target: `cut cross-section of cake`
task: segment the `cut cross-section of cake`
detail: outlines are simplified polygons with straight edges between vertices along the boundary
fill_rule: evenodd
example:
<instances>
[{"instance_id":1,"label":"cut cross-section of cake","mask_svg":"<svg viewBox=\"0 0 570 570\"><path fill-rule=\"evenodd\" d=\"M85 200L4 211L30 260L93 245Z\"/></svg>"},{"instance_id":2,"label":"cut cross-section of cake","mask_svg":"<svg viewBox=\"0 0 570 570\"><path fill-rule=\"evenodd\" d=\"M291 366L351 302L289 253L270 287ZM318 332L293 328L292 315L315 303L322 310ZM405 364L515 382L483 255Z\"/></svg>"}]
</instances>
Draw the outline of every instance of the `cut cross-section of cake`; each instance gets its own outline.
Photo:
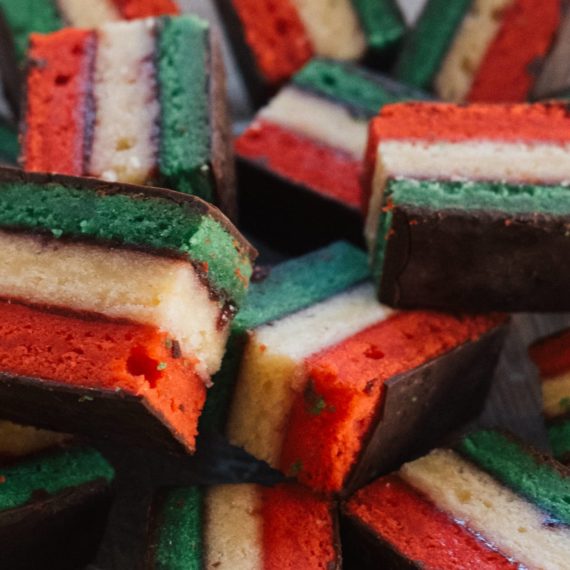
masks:
<instances>
[{"instance_id":1,"label":"cut cross-section of cake","mask_svg":"<svg viewBox=\"0 0 570 570\"><path fill-rule=\"evenodd\" d=\"M0 467L0 567L18 570L34 570L38 568L57 568L63 570L75 570L93 562L103 534L111 501L111 485L115 476L113 468L96 450L85 447L73 447L29 457L8 466Z\"/></svg>"},{"instance_id":2,"label":"cut cross-section of cake","mask_svg":"<svg viewBox=\"0 0 570 570\"><path fill-rule=\"evenodd\" d=\"M316 58L308 64L259 112L254 120L237 140L235 146L238 162L242 221L247 228L279 244L282 249L298 252L308 251L337 239L347 239L356 243L362 243L361 184L362 159L365 153L369 120L386 104L406 100L426 99L425 94L401 85L386 77L370 73L355 65ZM297 229L292 234L289 230L292 226Z\"/></svg>"},{"instance_id":3,"label":"cut cross-section of cake","mask_svg":"<svg viewBox=\"0 0 570 570\"><path fill-rule=\"evenodd\" d=\"M162 189L107 183L91 179L39 174L0 169L0 417L59 430L194 450L198 419L212 375L219 370L231 321L246 293L255 252L219 210L197 198Z\"/></svg>"},{"instance_id":4,"label":"cut cross-section of cake","mask_svg":"<svg viewBox=\"0 0 570 570\"><path fill-rule=\"evenodd\" d=\"M539 71L537 67L549 51L559 26L562 12L562 3L558 0L449 0L429 0L413 30L408 37L397 62L395 74L401 81L426 89L433 88L442 99L455 102L518 102L526 100L533 86Z\"/></svg>"},{"instance_id":5,"label":"cut cross-section of cake","mask_svg":"<svg viewBox=\"0 0 570 570\"><path fill-rule=\"evenodd\" d=\"M570 328L536 341L529 349L530 357L538 369L541 385L543 414L547 425L549 438L554 456L565 463L570 464Z\"/></svg>"},{"instance_id":6,"label":"cut cross-section of cake","mask_svg":"<svg viewBox=\"0 0 570 570\"><path fill-rule=\"evenodd\" d=\"M405 31L403 18L395 0L340 0L333 2L317 0L217 0L217 5L232 43L249 91L254 102L260 104L280 85L286 81L313 57L323 57L343 61L356 61L366 57L367 61L377 66L386 66L392 59Z\"/></svg>"},{"instance_id":7,"label":"cut cross-section of cake","mask_svg":"<svg viewBox=\"0 0 570 570\"><path fill-rule=\"evenodd\" d=\"M47 35L31 35L25 101L21 128L22 150L21 162L25 170L97 177L109 181L156 185L198 196L216 204L231 217L235 217L235 194L230 134L227 114L223 62L207 23L195 17L182 16L109 23L93 31L71 28Z\"/></svg>"},{"instance_id":8,"label":"cut cross-section of cake","mask_svg":"<svg viewBox=\"0 0 570 570\"><path fill-rule=\"evenodd\" d=\"M570 219L570 114L563 104L477 105L461 106L431 103L402 103L385 107L371 125L366 168L365 201L369 203L366 232L380 300L388 305L405 308L427 307L442 310L483 311L563 310L570 308L567 290L570 285L570 273L565 268L569 245L567 236Z\"/></svg>"},{"instance_id":9,"label":"cut cross-section of cake","mask_svg":"<svg viewBox=\"0 0 570 570\"><path fill-rule=\"evenodd\" d=\"M560 570L566 567L570 552L570 510L568 502L570 471L550 458L541 455L511 437L495 431L481 431L465 437L456 449L436 449L426 456L405 465L396 473L380 479L355 494L343 507L343 532L347 559L363 570L378 568L384 562L389 567L421 568L427 570L528 569Z\"/></svg>"},{"instance_id":10,"label":"cut cross-section of cake","mask_svg":"<svg viewBox=\"0 0 570 570\"><path fill-rule=\"evenodd\" d=\"M326 289L328 269L310 265L314 283L325 293L308 304L252 323L245 341L227 428L229 441L315 490L330 493L344 493L404 460L414 448L429 449L442 433L465 420L478 410L491 380L504 332L501 326L505 320L502 316L458 317L424 312L394 313L376 301L372 284L361 279L335 291ZM363 254L359 252L358 263L364 264Z\"/></svg>"},{"instance_id":11,"label":"cut cross-section of cake","mask_svg":"<svg viewBox=\"0 0 570 570\"><path fill-rule=\"evenodd\" d=\"M333 502L318 497L299 485L284 484L271 488L251 484L214 486L206 489L190 488L175 488L162 491L154 499L150 514L145 569L150 570L175 570L182 567L198 570L215 568L219 570L279 570L283 569L338 570L341 566L340 541L338 535L336 506Z\"/></svg>"},{"instance_id":12,"label":"cut cross-section of cake","mask_svg":"<svg viewBox=\"0 0 570 570\"><path fill-rule=\"evenodd\" d=\"M0 0L0 67L6 93L13 108L17 110L19 103L19 64L24 62L30 33L51 33L68 26L84 28L93 28L109 22L166 15L177 15L180 11L175 0L88 0L25 0Z\"/></svg>"}]
</instances>

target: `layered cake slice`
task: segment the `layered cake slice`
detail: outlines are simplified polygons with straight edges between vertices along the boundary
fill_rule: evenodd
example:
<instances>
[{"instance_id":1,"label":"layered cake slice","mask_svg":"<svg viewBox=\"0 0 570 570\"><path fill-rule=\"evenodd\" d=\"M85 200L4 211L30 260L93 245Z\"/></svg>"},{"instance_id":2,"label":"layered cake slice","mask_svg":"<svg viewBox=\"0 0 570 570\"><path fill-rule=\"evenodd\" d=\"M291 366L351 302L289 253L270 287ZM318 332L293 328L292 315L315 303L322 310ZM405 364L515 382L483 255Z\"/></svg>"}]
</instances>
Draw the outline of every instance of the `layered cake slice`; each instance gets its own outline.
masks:
<instances>
[{"instance_id":1,"label":"layered cake slice","mask_svg":"<svg viewBox=\"0 0 570 570\"><path fill-rule=\"evenodd\" d=\"M539 372L541 383L543 413L548 427L548 434L554 456L565 463L570 465L570 330L564 330L556 334L536 341L529 349L529 355L537 367Z\"/></svg>"},{"instance_id":2,"label":"layered cake slice","mask_svg":"<svg viewBox=\"0 0 570 570\"><path fill-rule=\"evenodd\" d=\"M145 569L175 570L180 568L230 570L279 570L283 569L336 570L341 568L341 556L338 535L336 505L330 501L319 498L299 485L285 484L270 488L250 484L214 486L204 490L196 488L177 488L164 491L156 496L151 511Z\"/></svg>"},{"instance_id":3,"label":"layered cake slice","mask_svg":"<svg viewBox=\"0 0 570 570\"><path fill-rule=\"evenodd\" d=\"M111 501L111 485L115 476L113 468L96 450L85 447L73 447L28 458L0 469L0 566L12 570L35 570L39 568L57 568L63 570L74 570L84 567L94 559L102 537Z\"/></svg>"},{"instance_id":4,"label":"layered cake slice","mask_svg":"<svg viewBox=\"0 0 570 570\"><path fill-rule=\"evenodd\" d=\"M11 124L5 121L0 118L0 165L15 165L17 162L19 151L19 147L17 131Z\"/></svg>"},{"instance_id":5,"label":"layered cake slice","mask_svg":"<svg viewBox=\"0 0 570 570\"><path fill-rule=\"evenodd\" d=\"M373 75L354 65L316 58L305 66L256 117L235 144L238 161L242 220L245 226L289 250L300 252L310 250L337 239L346 239L359 244L362 240L361 187L360 180L369 120L386 104L404 100L423 99L424 95L380 75ZM293 237L289 230L292 226L296 228Z\"/></svg>"},{"instance_id":6,"label":"layered cake slice","mask_svg":"<svg viewBox=\"0 0 570 570\"><path fill-rule=\"evenodd\" d=\"M0 417L54 429L193 451L198 422L211 376L219 369L231 321L245 295L255 252L220 212L200 199L168 190L108 183L90 179L28 173L0 168Z\"/></svg>"},{"instance_id":7,"label":"layered cake slice","mask_svg":"<svg viewBox=\"0 0 570 570\"><path fill-rule=\"evenodd\" d=\"M408 457L413 448L427 449L442 433L471 416L479 407L489 385L503 336L503 317L456 317L426 312L394 313L376 302L371 282L358 282L314 299L310 305L274 314L272 319L259 320L246 337L226 432L230 442L314 489L321 492L344 493ZM326 269L321 277L317 266L310 266L315 283L325 283Z\"/></svg>"},{"instance_id":8,"label":"layered cake slice","mask_svg":"<svg viewBox=\"0 0 570 570\"><path fill-rule=\"evenodd\" d=\"M31 36L26 84L26 104L22 125L22 164L25 170L91 176L110 181L157 185L201 197L220 206L230 217L235 215L234 177L226 110L223 64L207 23L194 17L180 16L105 24L94 31L82 29L66 29L52 34Z\"/></svg>"},{"instance_id":9,"label":"layered cake slice","mask_svg":"<svg viewBox=\"0 0 570 570\"><path fill-rule=\"evenodd\" d=\"M442 310L491 311L556 311L570 308L570 302L566 293L570 284L570 274L565 270L568 251L567 228L570 211L570 114L563 104L457 106L448 104L411 103L386 106L371 126L367 159L366 198L369 204L366 230L374 274L382 303L403 308L431 308Z\"/></svg>"},{"instance_id":10,"label":"layered cake slice","mask_svg":"<svg viewBox=\"0 0 570 570\"><path fill-rule=\"evenodd\" d=\"M386 65L392 58L406 28L396 0L340 0L333 2L325 0L280 0L217 0L216 3L226 27L252 99L257 105L262 104L275 89L285 82L313 57L322 57L345 61L355 61L367 56L368 61L377 65Z\"/></svg>"},{"instance_id":11,"label":"layered cake slice","mask_svg":"<svg viewBox=\"0 0 570 570\"><path fill-rule=\"evenodd\" d=\"M424 9L413 31L409 34L396 65L395 74L401 81L426 89L432 88L441 99L455 102L518 102L526 100L535 82L540 61L548 54L561 20L562 4L560 0L435 0L429 0Z\"/></svg>"},{"instance_id":12,"label":"layered cake slice","mask_svg":"<svg viewBox=\"0 0 570 570\"><path fill-rule=\"evenodd\" d=\"M20 85L18 64L24 62L30 34L54 32L68 26L91 28L99 26L107 22L165 15L175 15L180 12L175 0L90 0L86 2L82 0L0 0L0 68L7 96L14 109L18 108Z\"/></svg>"},{"instance_id":13,"label":"layered cake slice","mask_svg":"<svg viewBox=\"0 0 570 570\"><path fill-rule=\"evenodd\" d=\"M567 567L570 554L570 511L568 500L570 471L550 458L546 458L512 438L496 431L481 431L463 439L456 449L436 449L426 456L405 465L396 473L380 479L355 494L343 507L343 535L347 558L363 570L382 567L396 568L421 568L427 570L526 569L561 570Z\"/></svg>"}]
</instances>

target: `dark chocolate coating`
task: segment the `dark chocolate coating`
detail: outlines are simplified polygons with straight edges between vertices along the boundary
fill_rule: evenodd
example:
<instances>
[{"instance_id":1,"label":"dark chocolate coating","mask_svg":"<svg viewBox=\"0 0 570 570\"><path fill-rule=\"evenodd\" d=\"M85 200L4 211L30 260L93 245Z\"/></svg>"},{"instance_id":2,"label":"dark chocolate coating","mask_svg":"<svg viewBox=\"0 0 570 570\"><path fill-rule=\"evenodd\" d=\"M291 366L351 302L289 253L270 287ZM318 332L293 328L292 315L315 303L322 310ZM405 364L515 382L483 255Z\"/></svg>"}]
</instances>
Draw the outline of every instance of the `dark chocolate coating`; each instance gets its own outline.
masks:
<instances>
[{"instance_id":1,"label":"dark chocolate coating","mask_svg":"<svg viewBox=\"0 0 570 570\"><path fill-rule=\"evenodd\" d=\"M254 235L261 236L282 251L297 255L317 249L337 240L348 240L360 247L364 247L363 232L363 218L359 208L349 206L339 201L321 194L303 185L287 179L267 169L261 162L238 157L238 178L241 220L243 227Z\"/></svg>"},{"instance_id":2,"label":"dark chocolate coating","mask_svg":"<svg viewBox=\"0 0 570 570\"><path fill-rule=\"evenodd\" d=\"M11 30L7 22L2 8L0 6L0 74L4 97L8 103L14 118L18 117L19 113L21 97L21 73L17 62L17 58Z\"/></svg>"},{"instance_id":3,"label":"dark chocolate coating","mask_svg":"<svg viewBox=\"0 0 570 570\"><path fill-rule=\"evenodd\" d=\"M0 567L12 570L34 570L41 569L76 570L85 566L95 558L104 531L111 502L111 491L108 483L102 479L69 490L48 497L39 490L29 503L21 507L0 513Z\"/></svg>"},{"instance_id":4,"label":"dark chocolate coating","mask_svg":"<svg viewBox=\"0 0 570 570\"><path fill-rule=\"evenodd\" d=\"M170 430L167 426L165 418L161 418L156 411L150 409L141 397L119 391L76 387L42 379L22 377L0 373L0 417L24 424L29 424L57 431L82 434L100 440L108 440L161 449L168 452L188 453L193 451L185 445L181 436Z\"/></svg>"},{"instance_id":5,"label":"dark chocolate coating","mask_svg":"<svg viewBox=\"0 0 570 570\"><path fill-rule=\"evenodd\" d=\"M379 475L389 473L411 458L424 454L452 430L475 418L482 409L492 382L493 375L506 333L507 325L493 329L475 341L469 341L440 357L436 358L413 370L394 377L386 383L384 397L375 422L358 462L346 482L342 495L347 495L366 484Z\"/></svg>"},{"instance_id":6,"label":"dark chocolate coating","mask_svg":"<svg viewBox=\"0 0 570 570\"><path fill-rule=\"evenodd\" d=\"M570 310L570 217L540 214L509 214L493 211L430 210L407 205L394 205L391 231L386 246L379 297L382 302L395 307L477 312L562 311Z\"/></svg>"}]
</instances>

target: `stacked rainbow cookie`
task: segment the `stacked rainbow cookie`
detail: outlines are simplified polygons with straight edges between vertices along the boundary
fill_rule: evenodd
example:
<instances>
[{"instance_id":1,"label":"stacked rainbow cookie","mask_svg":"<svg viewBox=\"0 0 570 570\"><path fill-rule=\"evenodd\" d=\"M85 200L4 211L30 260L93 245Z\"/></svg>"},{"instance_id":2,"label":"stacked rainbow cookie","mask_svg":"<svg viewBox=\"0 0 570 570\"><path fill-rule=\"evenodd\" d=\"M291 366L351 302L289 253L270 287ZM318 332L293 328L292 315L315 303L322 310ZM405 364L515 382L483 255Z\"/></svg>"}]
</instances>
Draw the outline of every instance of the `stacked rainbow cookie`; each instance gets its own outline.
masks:
<instances>
[{"instance_id":1,"label":"stacked rainbow cookie","mask_svg":"<svg viewBox=\"0 0 570 570\"><path fill-rule=\"evenodd\" d=\"M570 471L550 458L541 455L512 438L496 431L480 431L464 438L455 449L436 449L426 456L404 465L398 472L378 480L355 494L344 506L346 558L356 560L354 568L422 568L426 570L456 570L537 568L559 570L567 567L570 551L570 512L568 494Z\"/></svg>"},{"instance_id":2,"label":"stacked rainbow cookie","mask_svg":"<svg viewBox=\"0 0 570 570\"><path fill-rule=\"evenodd\" d=\"M254 251L220 212L197 198L166 190L107 183L91 179L27 173L8 169L0 169L0 314L0 417L65 431L79 431L90 434L193 451L199 418L211 376L219 369L232 319L244 298L251 273Z\"/></svg>"},{"instance_id":3,"label":"stacked rainbow cookie","mask_svg":"<svg viewBox=\"0 0 570 570\"><path fill-rule=\"evenodd\" d=\"M336 505L330 501L320 498L299 485L283 484L270 488L250 484L214 486L206 489L192 488L178 488L166 490L155 497L150 515L146 569L175 570L179 568L231 570L275 570L283 568L313 570L341 570L340 542L338 536Z\"/></svg>"},{"instance_id":4,"label":"stacked rainbow cookie","mask_svg":"<svg viewBox=\"0 0 570 570\"><path fill-rule=\"evenodd\" d=\"M428 0L419 20L408 37L397 62L395 74L399 80L424 89L433 89L441 99L456 102L517 102L527 100L539 72L536 66L548 53L558 30L562 14L562 2L558 0L453 0Z\"/></svg>"},{"instance_id":5,"label":"stacked rainbow cookie","mask_svg":"<svg viewBox=\"0 0 570 570\"><path fill-rule=\"evenodd\" d=\"M256 104L260 104L278 87L286 81L313 57L324 57L342 61L355 61L367 56L369 60L377 65L386 65L391 59L405 31L403 19L395 0L340 0L333 2L325 0L280 0L220 0L216 2L224 22L252 98Z\"/></svg>"},{"instance_id":6,"label":"stacked rainbow cookie","mask_svg":"<svg viewBox=\"0 0 570 570\"><path fill-rule=\"evenodd\" d=\"M569 223L570 199L568 188L570 181L570 116L564 104L476 105L460 106L436 103L409 103L386 106L373 122L370 131L365 189L368 198L367 238L380 300L392 306L446 310L490 311L563 310L570 306L567 294L570 278L565 262L569 246L565 229Z\"/></svg>"},{"instance_id":7,"label":"stacked rainbow cookie","mask_svg":"<svg viewBox=\"0 0 570 570\"><path fill-rule=\"evenodd\" d=\"M223 64L207 24L196 17L180 16L105 24L95 30L69 28L52 34L31 36L21 135L23 168L29 171L48 172L95 177L111 181L157 185L201 197L218 205L231 216L235 216L233 169L225 101Z\"/></svg>"},{"instance_id":8,"label":"stacked rainbow cookie","mask_svg":"<svg viewBox=\"0 0 570 570\"><path fill-rule=\"evenodd\" d=\"M289 251L305 252L337 239L347 239L356 243L362 243L361 185L362 161L365 151L369 120L386 104L404 100L423 99L425 95L382 76L372 74L354 65L315 58L293 77L291 82L278 93L237 139L235 145L238 162L242 219L244 226ZM296 227L293 236L288 229Z\"/></svg>"}]
</instances>

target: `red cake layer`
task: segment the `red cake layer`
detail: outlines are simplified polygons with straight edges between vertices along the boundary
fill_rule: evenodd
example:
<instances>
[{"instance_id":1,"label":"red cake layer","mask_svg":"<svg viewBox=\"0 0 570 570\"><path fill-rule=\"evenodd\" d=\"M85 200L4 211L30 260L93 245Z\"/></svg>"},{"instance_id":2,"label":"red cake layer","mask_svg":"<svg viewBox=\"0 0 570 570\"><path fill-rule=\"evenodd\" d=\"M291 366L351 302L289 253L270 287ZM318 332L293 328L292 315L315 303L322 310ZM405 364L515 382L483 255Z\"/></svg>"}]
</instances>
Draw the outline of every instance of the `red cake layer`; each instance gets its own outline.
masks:
<instances>
[{"instance_id":1,"label":"red cake layer","mask_svg":"<svg viewBox=\"0 0 570 570\"><path fill-rule=\"evenodd\" d=\"M196 362L187 358L174 358L168 336L152 327L124 321L115 321L92 315L64 314L10 302L0 301L0 370L4 373L53 381L74 386L115 391L119 389L132 394L142 396L182 437L189 448L194 449L198 417L204 404L206 392L203 381L194 371Z\"/></svg>"},{"instance_id":2,"label":"red cake layer","mask_svg":"<svg viewBox=\"0 0 570 570\"><path fill-rule=\"evenodd\" d=\"M334 542L336 530L334 526L331 503L318 498L309 491L298 485L283 484L272 488L263 488L263 534L264 570L326 570L333 567L332 563L337 559Z\"/></svg>"},{"instance_id":3,"label":"red cake layer","mask_svg":"<svg viewBox=\"0 0 570 570\"><path fill-rule=\"evenodd\" d=\"M242 24L245 40L252 51L260 72L269 83L276 85L286 80L305 64L313 55L312 47L304 27L294 6L289 0L226 0L231 1Z\"/></svg>"},{"instance_id":4,"label":"red cake layer","mask_svg":"<svg viewBox=\"0 0 570 570\"><path fill-rule=\"evenodd\" d=\"M491 550L483 543L421 496L396 476L390 476L378 480L360 491L347 503L345 509L346 513L363 523L376 535L405 557L419 565L426 570L486 570L515 569L519 567L517 563L511 562L500 554Z\"/></svg>"},{"instance_id":5,"label":"red cake layer","mask_svg":"<svg viewBox=\"0 0 570 570\"><path fill-rule=\"evenodd\" d=\"M133 19L157 16L166 15L176 15L181 13L180 9L173 0L112 0L120 11L122 16L126 19Z\"/></svg>"},{"instance_id":6,"label":"red cake layer","mask_svg":"<svg viewBox=\"0 0 570 570\"><path fill-rule=\"evenodd\" d=\"M344 151L325 146L314 141L307 137L300 135L267 121L258 120L236 140L236 153L242 157L261 162L271 171L293 182L300 183L321 194L333 198L353 207L359 207L361 200L360 178L361 172L361 162Z\"/></svg>"},{"instance_id":7,"label":"red cake layer","mask_svg":"<svg viewBox=\"0 0 570 570\"><path fill-rule=\"evenodd\" d=\"M337 492L341 490L359 454L374 419L384 392L384 383L399 374L413 370L426 362L444 354L468 341L475 340L502 321L502 317L457 318L441 314L418 311L398 314L367 329L339 344L308 359L306 364L310 385L306 392L295 400L282 450L281 469L286 473L298 473L298 479L312 488L327 492Z\"/></svg>"},{"instance_id":8,"label":"red cake layer","mask_svg":"<svg viewBox=\"0 0 570 570\"><path fill-rule=\"evenodd\" d=\"M517 0L505 11L499 33L489 48L477 73L470 91L467 97L468 101L511 102L525 101L536 79L537 69L532 70L532 64L541 61L547 54L560 24L561 8L559 0Z\"/></svg>"},{"instance_id":9,"label":"red cake layer","mask_svg":"<svg viewBox=\"0 0 570 570\"><path fill-rule=\"evenodd\" d=\"M561 332L555 335L542 339L534 344L529 349L529 355L539 369L540 375L543 380L551 378L570 371L570 329Z\"/></svg>"},{"instance_id":10,"label":"red cake layer","mask_svg":"<svg viewBox=\"0 0 570 570\"><path fill-rule=\"evenodd\" d=\"M95 35L89 31L73 29L66 29L47 36L32 34L30 42L30 55L32 62L27 78L27 103L23 141L24 168L29 171L56 171L63 174L81 175L83 171L86 133L88 131L89 113L85 111L88 107L90 76L95 50Z\"/></svg>"}]
</instances>

